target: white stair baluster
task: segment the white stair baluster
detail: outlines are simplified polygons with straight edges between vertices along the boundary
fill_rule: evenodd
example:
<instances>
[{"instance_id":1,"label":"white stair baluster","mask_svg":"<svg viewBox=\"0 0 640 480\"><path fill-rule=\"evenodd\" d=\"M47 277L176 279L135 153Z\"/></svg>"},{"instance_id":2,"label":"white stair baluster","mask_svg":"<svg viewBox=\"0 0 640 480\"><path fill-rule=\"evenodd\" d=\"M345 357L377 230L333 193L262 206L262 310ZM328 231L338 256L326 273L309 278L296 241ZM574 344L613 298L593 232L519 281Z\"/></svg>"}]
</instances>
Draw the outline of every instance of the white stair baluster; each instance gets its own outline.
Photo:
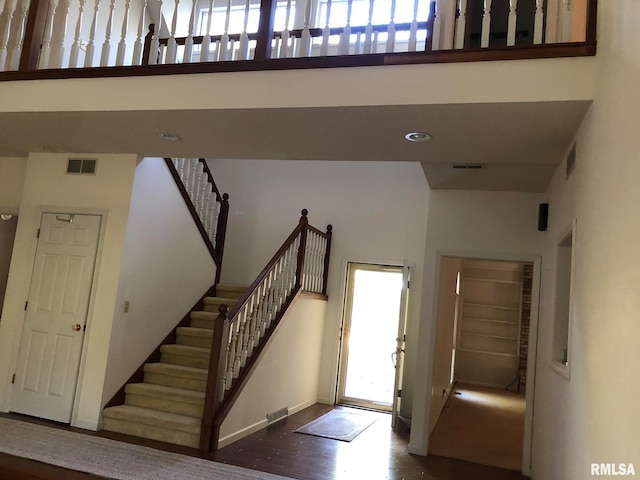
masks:
<instances>
[{"instance_id":1,"label":"white stair baluster","mask_svg":"<svg viewBox=\"0 0 640 480\"><path fill-rule=\"evenodd\" d=\"M203 205L203 210L204 214L203 219L203 225L206 232L209 232L212 215L213 208L212 203L213 192L211 183L207 183L206 187L204 200ZM211 240L209 234L207 233L207 237Z\"/></svg>"},{"instance_id":2,"label":"white stair baluster","mask_svg":"<svg viewBox=\"0 0 640 480\"><path fill-rule=\"evenodd\" d=\"M89 41L86 48L85 57L84 67L88 68L93 66L93 60L95 49L95 39L97 24L97 20L99 5L100 0L96 0L94 6L92 21L90 30Z\"/></svg>"},{"instance_id":3,"label":"white stair baluster","mask_svg":"<svg viewBox=\"0 0 640 480\"><path fill-rule=\"evenodd\" d=\"M481 48L488 48L490 42L491 16L491 12L492 0L484 0L484 11L482 24L481 43Z\"/></svg>"},{"instance_id":4,"label":"white stair baluster","mask_svg":"<svg viewBox=\"0 0 640 480\"><path fill-rule=\"evenodd\" d=\"M175 38L177 26L178 16L178 12L180 0L175 0L171 26L170 36L167 42L167 46L165 63L172 64L176 63L177 49L177 43Z\"/></svg>"},{"instance_id":5,"label":"white stair baluster","mask_svg":"<svg viewBox=\"0 0 640 480\"><path fill-rule=\"evenodd\" d=\"M200 62L209 62L209 52L211 41L211 29L213 9L213 0L210 0L208 10L206 30L204 33L201 48Z\"/></svg>"},{"instance_id":6,"label":"white stair baluster","mask_svg":"<svg viewBox=\"0 0 640 480\"><path fill-rule=\"evenodd\" d=\"M0 72L5 70L7 54L7 49L10 33L10 27L14 13L14 9L15 7L12 0L6 0L3 6L0 16Z\"/></svg>"},{"instance_id":7,"label":"white stair baluster","mask_svg":"<svg viewBox=\"0 0 640 480\"><path fill-rule=\"evenodd\" d=\"M510 7L508 20L507 39L507 46L515 46L516 42L517 18L517 6L518 0L510 0Z\"/></svg>"},{"instance_id":8,"label":"white stair baluster","mask_svg":"<svg viewBox=\"0 0 640 480\"><path fill-rule=\"evenodd\" d=\"M395 39L396 33L395 22L396 0L391 0L390 21L387 30L388 38L387 36L386 53L393 53L395 46Z\"/></svg>"},{"instance_id":9,"label":"white stair baluster","mask_svg":"<svg viewBox=\"0 0 640 480\"><path fill-rule=\"evenodd\" d=\"M127 37L131 0L126 0L125 5L125 10L122 23L121 30L121 38L118 46L116 58L116 66L122 66L125 64L125 60L127 45L126 43Z\"/></svg>"},{"instance_id":10,"label":"white stair baluster","mask_svg":"<svg viewBox=\"0 0 640 480\"><path fill-rule=\"evenodd\" d=\"M351 32L351 24L353 5L353 0L348 0L347 5L347 21L342 33L340 37L340 41L338 51L339 55L349 55Z\"/></svg>"},{"instance_id":11,"label":"white stair baluster","mask_svg":"<svg viewBox=\"0 0 640 480\"><path fill-rule=\"evenodd\" d=\"M289 56L289 30L291 7L291 0L287 0L285 16L285 23L283 31L281 33L280 41L279 58L285 58Z\"/></svg>"},{"instance_id":12,"label":"white stair baluster","mask_svg":"<svg viewBox=\"0 0 640 480\"><path fill-rule=\"evenodd\" d=\"M76 68L80 65L78 63L79 55L82 45L82 39L81 35L82 27L82 23L85 5L85 0L79 0L79 4L78 15L75 26L74 35L74 40L71 47L70 53L69 68Z\"/></svg>"},{"instance_id":13,"label":"white stair baluster","mask_svg":"<svg viewBox=\"0 0 640 480\"><path fill-rule=\"evenodd\" d=\"M418 20L417 22L419 0L414 0L413 18L411 23L409 32L408 51L411 52L415 52L417 49L417 42Z\"/></svg>"},{"instance_id":14,"label":"white stair baluster","mask_svg":"<svg viewBox=\"0 0 640 480\"><path fill-rule=\"evenodd\" d=\"M227 61L229 58L228 54L229 50L229 36L228 32L231 13L231 0L227 0L227 5L225 21L224 27L224 31L221 37L219 47L218 46L217 59L219 61Z\"/></svg>"},{"instance_id":15,"label":"white stair baluster","mask_svg":"<svg viewBox=\"0 0 640 480\"><path fill-rule=\"evenodd\" d=\"M534 25L534 44L542 44L543 40L544 14L544 0L536 0L536 5Z\"/></svg>"},{"instance_id":16,"label":"white stair baluster","mask_svg":"<svg viewBox=\"0 0 640 480\"><path fill-rule=\"evenodd\" d=\"M9 50L7 60L7 64L10 70L18 70L19 66L27 17L29 8L29 0L23 0L18 2L16 10L16 14L14 17L14 27L12 27L14 41L10 43L11 47Z\"/></svg>"},{"instance_id":17,"label":"white stair baluster","mask_svg":"<svg viewBox=\"0 0 640 480\"><path fill-rule=\"evenodd\" d=\"M299 48L298 57L309 57L311 54L311 38L309 25L310 21L311 11L311 0L307 0L305 12L304 21L303 27L299 44Z\"/></svg>"},{"instance_id":18,"label":"white stair baluster","mask_svg":"<svg viewBox=\"0 0 640 480\"><path fill-rule=\"evenodd\" d=\"M467 12L467 0L459 0L459 13L458 17L456 21L455 40L454 49L463 49L465 41Z\"/></svg>"},{"instance_id":19,"label":"white stair baluster","mask_svg":"<svg viewBox=\"0 0 640 480\"><path fill-rule=\"evenodd\" d=\"M136 40L134 43L134 47L132 59L132 65L142 65L143 43L145 24L145 16L147 5L147 0L144 0L138 24L138 28L137 33Z\"/></svg>"},{"instance_id":20,"label":"white stair baluster","mask_svg":"<svg viewBox=\"0 0 640 480\"><path fill-rule=\"evenodd\" d=\"M193 198L194 192L195 183L197 176L197 172L198 160L193 158L189 159L190 166L189 171L189 175L186 186L190 198Z\"/></svg>"},{"instance_id":21,"label":"white stair baluster","mask_svg":"<svg viewBox=\"0 0 640 480\"><path fill-rule=\"evenodd\" d=\"M195 208L197 213L199 207L198 202L199 200L200 186L202 179L203 166L201 162L197 161L195 170L195 174L192 189L190 196Z\"/></svg>"},{"instance_id":22,"label":"white stair baluster","mask_svg":"<svg viewBox=\"0 0 640 480\"><path fill-rule=\"evenodd\" d=\"M56 17L56 13L58 2L54 0L55 1L50 2L45 31L44 32L39 64L42 69L50 68L50 60L51 46L54 26Z\"/></svg>"},{"instance_id":23,"label":"white stair baluster","mask_svg":"<svg viewBox=\"0 0 640 480\"><path fill-rule=\"evenodd\" d=\"M105 40L102 47L101 57L100 62L100 66L103 67L108 66L110 54L113 20L115 5L115 0L111 0L110 5L109 14L106 29L105 36Z\"/></svg>"},{"instance_id":24,"label":"white stair baluster","mask_svg":"<svg viewBox=\"0 0 640 480\"><path fill-rule=\"evenodd\" d=\"M149 64L154 65L163 62L159 59L160 41L160 34L162 17L162 0L158 0L158 8L156 18L158 18L158 25L156 25L155 30L153 34L150 47L150 51Z\"/></svg>"},{"instance_id":25,"label":"white stair baluster","mask_svg":"<svg viewBox=\"0 0 640 480\"><path fill-rule=\"evenodd\" d=\"M247 31L249 18L250 8L250 0L246 0L244 13L243 26L243 31L240 36L240 41L238 49L238 60L249 60L249 39Z\"/></svg>"},{"instance_id":26,"label":"white stair baluster","mask_svg":"<svg viewBox=\"0 0 640 480\"><path fill-rule=\"evenodd\" d=\"M363 49L363 54L368 54L373 52L373 47L372 43L374 35L373 24L372 24L374 8L374 0L370 0L369 9L368 22L365 28L365 37Z\"/></svg>"},{"instance_id":27,"label":"white stair baluster","mask_svg":"<svg viewBox=\"0 0 640 480\"><path fill-rule=\"evenodd\" d=\"M325 25L322 32L322 41L320 51L320 56L327 56L328 52L330 33L330 25L329 27L331 12L331 7L332 5L331 0L327 0L327 5Z\"/></svg>"},{"instance_id":28,"label":"white stair baluster","mask_svg":"<svg viewBox=\"0 0 640 480\"><path fill-rule=\"evenodd\" d=\"M193 0L191 10L188 30L188 34L185 40L185 45L183 57L183 63L189 63L193 61L193 38L195 34L196 18L196 14L197 0Z\"/></svg>"},{"instance_id":29,"label":"white stair baluster","mask_svg":"<svg viewBox=\"0 0 640 480\"><path fill-rule=\"evenodd\" d=\"M210 224L209 236L215 248L217 244L217 234L218 222L222 204L221 203L221 199L216 196L218 195L214 193L214 205L213 216L212 220Z\"/></svg>"},{"instance_id":30,"label":"white stair baluster","mask_svg":"<svg viewBox=\"0 0 640 480\"><path fill-rule=\"evenodd\" d=\"M571 42L572 31L572 7L571 0L562 0L560 15L561 22L560 25L561 32L559 37L561 42Z\"/></svg>"}]
</instances>

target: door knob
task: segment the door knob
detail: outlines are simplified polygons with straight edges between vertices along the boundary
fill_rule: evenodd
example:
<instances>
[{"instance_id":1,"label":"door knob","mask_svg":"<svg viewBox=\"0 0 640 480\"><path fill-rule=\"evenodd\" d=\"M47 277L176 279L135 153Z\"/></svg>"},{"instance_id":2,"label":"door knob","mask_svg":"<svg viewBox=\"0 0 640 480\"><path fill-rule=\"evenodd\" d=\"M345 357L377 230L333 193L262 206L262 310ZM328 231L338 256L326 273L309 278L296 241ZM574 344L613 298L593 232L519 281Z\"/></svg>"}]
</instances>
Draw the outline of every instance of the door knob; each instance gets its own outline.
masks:
<instances>
[{"instance_id":1,"label":"door knob","mask_svg":"<svg viewBox=\"0 0 640 480\"><path fill-rule=\"evenodd\" d=\"M75 331L79 331L83 328L82 327L80 324L77 324L73 325L72 329Z\"/></svg>"}]
</instances>

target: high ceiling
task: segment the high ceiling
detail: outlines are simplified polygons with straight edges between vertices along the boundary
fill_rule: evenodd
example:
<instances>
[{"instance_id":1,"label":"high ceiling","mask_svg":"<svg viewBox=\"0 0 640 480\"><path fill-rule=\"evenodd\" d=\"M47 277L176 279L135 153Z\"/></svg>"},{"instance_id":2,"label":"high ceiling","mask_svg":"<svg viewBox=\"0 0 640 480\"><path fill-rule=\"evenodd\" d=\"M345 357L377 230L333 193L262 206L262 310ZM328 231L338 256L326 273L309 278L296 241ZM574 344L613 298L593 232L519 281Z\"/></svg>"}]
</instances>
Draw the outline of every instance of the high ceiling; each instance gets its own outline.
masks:
<instances>
[{"instance_id":1,"label":"high ceiling","mask_svg":"<svg viewBox=\"0 0 640 480\"><path fill-rule=\"evenodd\" d=\"M78 153L134 153L144 156L176 156L235 159L325 160L338 161L405 161L421 163L431 188L531 191L544 191L556 167L563 159L590 105L589 101L568 101L512 103L491 103L288 108L92 112L36 112L0 113L0 156L25 156L30 152L44 151ZM428 132L434 137L427 142L411 143L404 139L405 134L414 131ZM172 142L159 138L159 132L170 132L181 136L181 141ZM484 169L453 169L452 164L483 164Z\"/></svg>"}]
</instances>

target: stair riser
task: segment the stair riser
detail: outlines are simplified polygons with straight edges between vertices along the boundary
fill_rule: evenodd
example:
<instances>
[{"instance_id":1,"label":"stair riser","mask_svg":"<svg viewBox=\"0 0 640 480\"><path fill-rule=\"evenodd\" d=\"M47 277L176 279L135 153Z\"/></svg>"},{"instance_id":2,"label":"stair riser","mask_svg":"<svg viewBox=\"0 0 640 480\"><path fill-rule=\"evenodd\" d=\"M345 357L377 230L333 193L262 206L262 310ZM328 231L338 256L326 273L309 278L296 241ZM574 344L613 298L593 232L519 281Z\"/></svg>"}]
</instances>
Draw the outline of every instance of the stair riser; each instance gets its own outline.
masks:
<instances>
[{"instance_id":1,"label":"stair riser","mask_svg":"<svg viewBox=\"0 0 640 480\"><path fill-rule=\"evenodd\" d=\"M239 300L237 299L241 299L245 292L240 292L224 290L225 289L220 289L216 291L217 296L224 298L234 299Z\"/></svg>"},{"instance_id":2,"label":"stair riser","mask_svg":"<svg viewBox=\"0 0 640 480\"><path fill-rule=\"evenodd\" d=\"M206 329L213 330L215 320L209 320L194 318L193 317L190 321L190 326L196 328L201 328Z\"/></svg>"},{"instance_id":3,"label":"stair riser","mask_svg":"<svg viewBox=\"0 0 640 480\"><path fill-rule=\"evenodd\" d=\"M170 353L161 353L161 362L175 365L179 365L197 368L207 369L209 362L209 357L199 357L182 355L178 355Z\"/></svg>"},{"instance_id":4,"label":"stair riser","mask_svg":"<svg viewBox=\"0 0 640 480\"><path fill-rule=\"evenodd\" d=\"M136 436L185 446L195 448L199 447L199 434L194 434L177 431L174 429L169 429L137 423L129 420L114 419L106 417L104 419L104 428L107 430Z\"/></svg>"},{"instance_id":5,"label":"stair riser","mask_svg":"<svg viewBox=\"0 0 640 480\"><path fill-rule=\"evenodd\" d=\"M177 388L181 388L189 390L204 392L206 387L206 380L200 380L170 375L166 375L158 373L145 372L144 378L144 382L158 385L162 385Z\"/></svg>"},{"instance_id":6,"label":"stair riser","mask_svg":"<svg viewBox=\"0 0 640 480\"><path fill-rule=\"evenodd\" d=\"M172 399L135 394L127 394L125 400L125 404L133 406L140 407L171 413L183 415L196 418L201 418L203 410L203 403L195 404L182 402Z\"/></svg>"},{"instance_id":7,"label":"stair riser","mask_svg":"<svg viewBox=\"0 0 640 480\"><path fill-rule=\"evenodd\" d=\"M212 342L211 338L202 337L198 337L183 335L178 335L177 337L176 344L181 345L197 347L204 348L211 348L211 344Z\"/></svg>"}]
</instances>

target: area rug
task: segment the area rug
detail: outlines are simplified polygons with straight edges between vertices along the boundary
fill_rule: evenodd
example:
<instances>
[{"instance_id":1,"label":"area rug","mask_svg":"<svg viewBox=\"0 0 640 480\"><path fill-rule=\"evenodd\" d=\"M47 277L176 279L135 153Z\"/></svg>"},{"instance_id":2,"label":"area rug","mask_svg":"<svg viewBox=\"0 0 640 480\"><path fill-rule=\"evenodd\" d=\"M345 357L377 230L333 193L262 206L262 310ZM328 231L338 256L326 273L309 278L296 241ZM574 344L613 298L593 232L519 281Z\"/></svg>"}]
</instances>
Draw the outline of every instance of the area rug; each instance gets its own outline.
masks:
<instances>
[{"instance_id":1,"label":"area rug","mask_svg":"<svg viewBox=\"0 0 640 480\"><path fill-rule=\"evenodd\" d=\"M355 438L372 424L376 421L377 417L366 411L337 409L334 409L309 423L295 430L295 432L349 442Z\"/></svg>"},{"instance_id":2,"label":"area rug","mask_svg":"<svg viewBox=\"0 0 640 480\"><path fill-rule=\"evenodd\" d=\"M0 452L95 475L118 480L292 480L285 477L187 456L120 442L100 437L92 436L0 417Z\"/></svg>"}]
</instances>

